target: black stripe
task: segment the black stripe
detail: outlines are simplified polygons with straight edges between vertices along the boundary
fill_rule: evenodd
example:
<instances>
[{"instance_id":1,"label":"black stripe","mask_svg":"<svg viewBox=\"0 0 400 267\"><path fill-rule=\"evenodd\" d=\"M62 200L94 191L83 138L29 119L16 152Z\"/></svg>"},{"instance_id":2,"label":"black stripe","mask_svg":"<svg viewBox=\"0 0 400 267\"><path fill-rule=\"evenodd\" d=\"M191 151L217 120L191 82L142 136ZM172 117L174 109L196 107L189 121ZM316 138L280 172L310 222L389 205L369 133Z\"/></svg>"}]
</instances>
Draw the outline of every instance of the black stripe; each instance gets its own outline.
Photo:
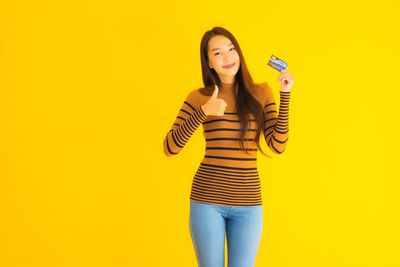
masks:
<instances>
[{"instance_id":1,"label":"black stripe","mask_svg":"<svg viewBox=\"0 0 400 267\"><path fill-rule=\"evenodd\" d=\"M273 129L272 131L268 132L269 133L265 135L266 138L269 137L267 136L273 133Z\"/></svg>"},{"instance_id":2,"label":"black stripe","mask_svg":"<svg viewBox=\"0 0 400 267\"><path fill-rule=\"evenodd\" d=\"M280 130L278 131L287 131L288 129L288 127L284 127L276 126L275 129L276 131Z\"/></svg>"},{"instance_id":3,"label":"black stripe","mask_svg":"<svg viewBox=\"0 0 400 267\"><path fill-rule=\"evenodd\" d=\"M197 174L201 174L210 176L215 177L213 176L217 177L243 181L243 178L246 177L247 179L252 178L256 180L259 179L259 175L258 174L252 175L235 175L219 173L219 172L202 169L200 169L195 173Z\"/></svg>"},{"instance_id":4,"label":"black stripe","mask_svg":"<svg viewBox=\"0 0 400 267\"><path fill-rule=\"evenodd\" d=\"M190 200L197 202L204 203L208 203L221 204L221 203L226 205L243 206L262 206L262 202L261 200L258 202L249 202L249 204L236 203L228 202L221 200L216 200L218 201L212 200L206 200L199 198L201 199L197 199L195 195L191 195L190 198Z\"/></svg>"},{"instance_id":5,"label":"black stripe","mask_svg":"<svg viewBox=\"0 0 400 267\"><path fill-rule=\"evenodd\" d=\"M248 161L255 161L258 159L256 158L243 158L227 157L217 156L205 155L206 158L211 158L222 159L231 160Z\"/></svg>"},{"instance_id":6,"label":"black stripe","mask_svg":"<svg viewBox=\"0 0 400 267\"><path fill-rule=\"evenodd\" d=\"M181 109L179 110L189 115L190 117L191 113L190 112L185 110L186 109Z\"/></svg>"},{"instance_id":7,"label":"black stripe","mask_svg":"<svg viewBox=\"0 0 400 267\"><path fill-rule=\"evenodd\" d=\"M231 174L236 174L245 175L249 174L254 175L258 175L258 170L250 170L236 171L229 169L230 170L221 169L221 167L215 167L205 166L201 165L198 170L213 171L217 171L226 174L226 175Z\"/></svg>"},{"instance_id":8,"label":"black stripe","mask_svg":"<svg viewBox=\"0 0 400 267\"><path fill-rule=\"evenodd\" d=\"M278 117L274 117L266 120L264 120L264 124L265 123L272 120L276 120L277 118Z\"/></svg>"},{"instance_id":9,"label":"black stripe","mask_svg":"<svg viewBox=\"0 0 400 267\"><path fill-rule=\"evenodd\" d=\"M237 141L242 141L240 140L247 141L255 141L255 139L253 138L241 138L243 139L239 138L207 138L206 141L213 141L222 140Z\"/></svg>"},{"instance_id":10,"label":"black stripe","mask_svg":"<svg viewBox=\"0 0 400 267\"><path fill-rule=\"evenodd\" d=\"M286 131L282 131L275 129L276 132L282 134L287 134L288 132L288 128Z\"/></svg>"},{"instance_id":11,"label":"black stripe","mask_svg":"<svg viewBox=\"0 0 400 267\"><path fill-rule=\"evenodd\" d=\"M272 140L271 138L269 142L271 146L278 154L280 154L284 152L284 149L281 151L278 150L274 145L272 141Z\"/></svg>"},{"instance_id":12,"label":"black stripe","mask_svg":"<svg viewBox=\"0 0 400 267\"><path fill-rule=\"evenodd\" d=\"M272 102L274 103L270 103L264 106L264 108L265 108L271 105L276 105L276 103Z\"/></svg>"},{"instance_id":13,"label":"black stripe","mask_svg":"<svg viewBox=\"0 0 400 267\"><path fill-rule=\"evenodd\" d=\"M239 124L240 120L236 120L224 119L213 119L215 120L210 120L203 123L204 124L205 124L221 121L234 122L238 122ZM253 119L249 119L251 120L246 120L249 121L257 121Z\"/></svg>"},{"instance_id":14,"label":"black stripe","mask_svg":"<svg viewBox=\"0 0 400 267\"><path fill-rule=\"evenodd\" d=\"M241 129L225 128L218 128L216 129L209 129L204 131L204 132L208 132L223 131L241 131ZM246 131L255 131L258 129L249 129Z\"/></svg>"},{"instance_id":15,"label":"black stripe","mask_svg":"<svg viewBox=\"0 0 400 267\"><path fill-rule=\"evenodd\" d=\"M283 115L281 114L276 118L280 121L285 121L289 119L289 116L287 115Z\"/></svg>"},{"instance_id":16,"label":"black stripe","mask_svg":"<svg viewBox=\"0 0 400 267\"><path fill-rule=\"evenodd\" d=\"M224 114L234 115L239 113L236 112L224 112ZM251 112L247 112L245 113L249 113Z\"/></svg>"},{"instance_id":17,"label":"black stripe","mask_svg":"<svg viewBox=\"0 0 400 267\"><path fill-rule=\"evenodd\" d=\"M202 197L210 199L214 199L227 200L233 200L231 201L243 199L243 197L228 197L226 196L222 197L218 197L218 195L214 196L207 195L195 192L192 191L192 194L195 193L194 195L198 194L197 195L198 197ZM257 196L259 197L250 197L251 200L261 200L261 196ZM246 200L245 198L244 200Z\"/></svg>"},{"instance_id":18,"label":"black stripe","mask_svg":"<svg viewBox=\"0 0 400 267\"><path fill-rule=\"evenodd\" d=\"M241 148L225 147L206 147L206 150L232 150L245 151L246 149ZM247 150L252 151L256 151L259 149L249 149L251 148L247 149Z\"/></svg>"},{"instance_id":19,"label":"black stripe","mask_svg":"<svg viewBox=\"0 0 400 267\"><path fill-rule=\"evenodd\" d=\"M272 138L276 141L281 144L285 144L288 140L288 136L284 141L278 140L273 134Z\"/></svg>"},{"instance_id":20,"label":"black stripe","mask_svg":"<svg viewBox=\"0 0 400 267\"><path fill-rule=\"evenodd\" d=\"M227 169L242 170L257 170L257 167L243 168L237 167L233 167L220 165L210 164L204 163L200 163L201 165L213 167L223 168Z\"/></svg>"},{"instance_id":21,"label":"black stripe","mask_svg":"<svg viewBox=\"0 0 400 267\"><path fill-rule=\"evenodd\" d=\"M193 112L195 109L189 102L185 101L183 102L186 104L191 108L192 108Z\"/></svg>"},{"instance_id":22,"label":"black stripe","mask_svg":"<svg viewBox=\"0 0 400 267\"><path fill-rule=\"evenodd\" d=\"M210 176L202 174L196 173L194 181L202 181L198 183L202 184L217 185L222 185L229 186L234 188L243 187L247 187L247 186L253 189L259 186L260 186L260 181L259 179L255 181L249 182L244 181L246 180L232 180L231 178L223 180L218 178L215 176ZM245 190L245 188L242 189Z\"/></svg>"},{"instance_id":23,"label":"black stripe","mask_svg":"<svg viewBox=\"0 0 400 267\"><path fill-rule=\"evenodd\" d=\"M166 143L168 152L171 154L179 154L174 152L170 149L169 141L168 143L168 138L166 138Z\"/></svg>"},{"instance_id":24,"label":"black stripe","mask_svg":"<svg viewBox=\"0 0 400 267\"><path fill-rule=\"evenodd\" d=\"M282 121L278 120L276 123L277 126L285 127L288 126L288 121Z\"/></svg>"},{"instance_id":25,"label":"black stripe","mask_svg":"<svg viewBox=\"0 0 400 267\"><path fill-rule=\"evenodd\" d=\"M264 129L264 132L269 129L274 127L276 125L274 124Z\"/></svg>"}]
</instances>

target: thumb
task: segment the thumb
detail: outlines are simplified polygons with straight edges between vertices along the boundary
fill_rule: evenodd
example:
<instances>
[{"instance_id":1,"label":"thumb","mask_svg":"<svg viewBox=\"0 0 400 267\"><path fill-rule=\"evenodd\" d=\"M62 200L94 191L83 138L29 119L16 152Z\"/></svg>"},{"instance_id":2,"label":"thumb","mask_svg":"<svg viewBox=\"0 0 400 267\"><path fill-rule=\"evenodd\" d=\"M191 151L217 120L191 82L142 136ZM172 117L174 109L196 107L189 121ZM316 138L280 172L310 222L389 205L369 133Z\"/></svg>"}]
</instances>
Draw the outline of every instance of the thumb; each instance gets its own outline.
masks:
<instances>
[{"instance_id":1,"label":"thumb","mask_svg":"<svg viewBox=\"0 0 400 267\"><path fill-rule=\"evenodd\" d=\"M215 89L211 97L212 98L217 98L218 92L219 94L219 89L217 85L215 85Z\"/></svg>"}]
</instances>

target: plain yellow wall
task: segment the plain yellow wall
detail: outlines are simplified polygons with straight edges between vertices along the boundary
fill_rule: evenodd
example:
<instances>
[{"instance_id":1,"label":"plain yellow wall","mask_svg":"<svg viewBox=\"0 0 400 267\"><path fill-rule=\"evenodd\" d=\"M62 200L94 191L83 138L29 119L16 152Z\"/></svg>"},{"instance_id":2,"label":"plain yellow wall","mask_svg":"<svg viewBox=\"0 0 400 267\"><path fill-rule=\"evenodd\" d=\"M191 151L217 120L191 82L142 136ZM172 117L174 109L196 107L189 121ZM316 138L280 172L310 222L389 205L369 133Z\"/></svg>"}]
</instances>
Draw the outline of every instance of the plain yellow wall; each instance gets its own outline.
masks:
<instances>
[{"instance_id":1,"label":"plain yellow wall","mask_svg":"<svg viewBox=\"0 0 400 267\"><path fill-rule=\"evenodd\" d=\"M1 1L0 111L0 267L23 266L150 266L193 267L197 266L188 226L189 196L193 176L203 156L205 144L200 127L178 156L168 158L163 154L162 143L186 95L192 90L202 85L199 49L202 33L214 26L223 26L230 30L238 40L253 78L257 82L269 81L279 101L278 73L266 65L271 53L289 62L289 70L296 80L291 97L289 125L290 139L285 153L269 159L259 153L258 164L261 178L264 208L264 229L256 266L291 267L356 267L400 267L399 128L399 4L395 1L237 1L72 1Z\"/></svg>"}]
</instances>

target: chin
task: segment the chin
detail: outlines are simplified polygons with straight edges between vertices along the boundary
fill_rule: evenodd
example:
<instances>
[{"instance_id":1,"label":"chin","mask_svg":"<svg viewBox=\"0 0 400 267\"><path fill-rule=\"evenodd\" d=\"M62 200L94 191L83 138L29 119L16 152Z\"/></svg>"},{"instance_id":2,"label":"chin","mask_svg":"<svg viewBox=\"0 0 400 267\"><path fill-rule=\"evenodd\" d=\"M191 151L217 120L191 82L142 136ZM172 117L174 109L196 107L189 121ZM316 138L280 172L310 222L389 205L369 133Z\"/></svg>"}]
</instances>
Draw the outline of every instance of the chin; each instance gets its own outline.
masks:
<instances>
[{"instance_id":1,"label":"chin","mask_svg":"<svg viewBox=\"0 0 400 267\"><path fill-rule=\"evenodd\" d=\"M238 69L234 70L233 70L226 73L228 75L232 75L233 76L237 74L238 73Z\"/></svg>"}]
</instances>

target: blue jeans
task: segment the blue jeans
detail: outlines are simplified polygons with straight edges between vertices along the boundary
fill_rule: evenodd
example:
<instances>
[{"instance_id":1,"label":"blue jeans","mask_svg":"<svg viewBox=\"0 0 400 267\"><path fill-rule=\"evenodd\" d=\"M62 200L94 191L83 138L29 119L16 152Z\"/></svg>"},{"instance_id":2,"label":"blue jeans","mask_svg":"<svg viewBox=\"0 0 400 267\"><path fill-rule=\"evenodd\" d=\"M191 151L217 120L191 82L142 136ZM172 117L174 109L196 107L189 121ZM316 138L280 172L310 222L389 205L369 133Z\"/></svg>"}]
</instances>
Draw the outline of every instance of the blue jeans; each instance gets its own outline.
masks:
<instances>
[{"instance_id":1,"label":"blue jeans","mask_svg":"<svg viewBox=\"0 0 400 267\"><path fill-rule=\"evenodd\" d=\"M225 259L225 233L227 237L228 257L228 267L253 267L254 265L262 233L263 223L263 210L262 205L250 206L235 206L208 204L190 200L190 208L189 225L192 241L194 246L199 267L224 267Z\"/></svg>"}]
</instances>

